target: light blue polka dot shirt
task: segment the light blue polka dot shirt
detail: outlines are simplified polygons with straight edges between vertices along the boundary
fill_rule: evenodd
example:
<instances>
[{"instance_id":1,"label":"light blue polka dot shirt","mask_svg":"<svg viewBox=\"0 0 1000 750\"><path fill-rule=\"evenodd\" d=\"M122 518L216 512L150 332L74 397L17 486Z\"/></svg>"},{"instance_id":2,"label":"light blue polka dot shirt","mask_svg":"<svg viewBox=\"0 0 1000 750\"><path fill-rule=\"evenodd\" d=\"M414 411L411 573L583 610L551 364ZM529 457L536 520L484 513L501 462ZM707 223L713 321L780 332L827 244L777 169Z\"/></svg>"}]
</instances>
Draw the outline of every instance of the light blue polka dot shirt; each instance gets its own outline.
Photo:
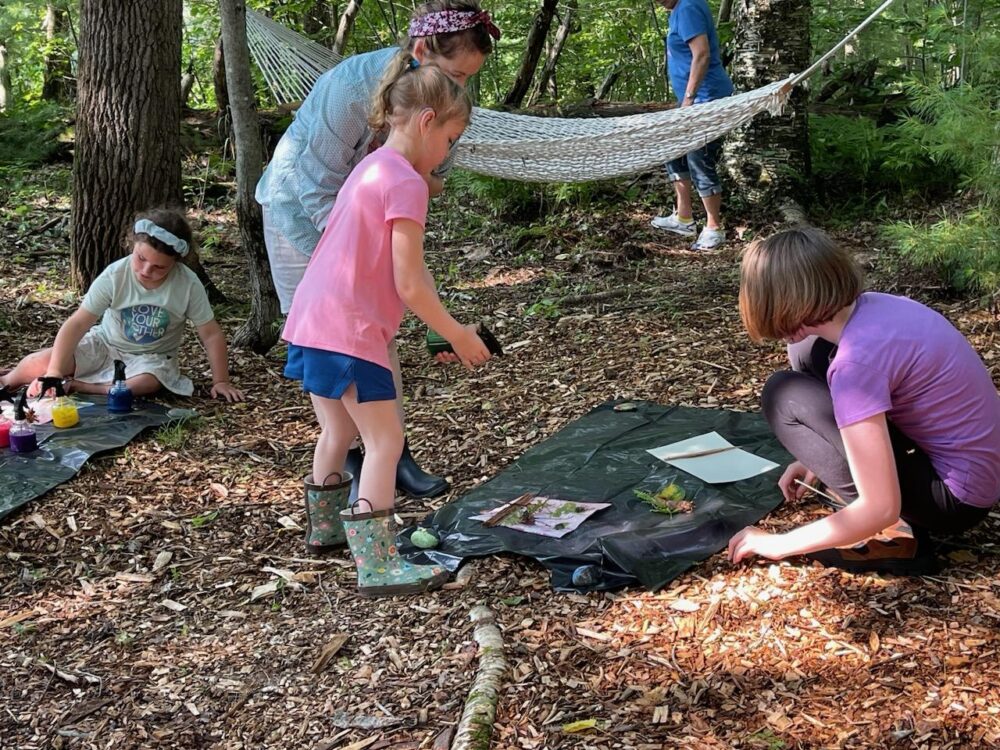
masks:
<instances>
[{"instance_id":1,"label":"light blue polka dot shirt","mask_svg":"<svg viewBox=\"0 0 1000 750\"><path fill-rule=\"evenodd\" d=\"M338 193L350 172L369 152L374 133L367 123L371 100L386 67L399 49L394 47L348 57L319 78L277 146L271 161L256 188L255 197L260 204L267 208L269 221L298 251L311 256L321 236ZM450 158L437 173L450 167Z\"/></svg>"}]
</instances>

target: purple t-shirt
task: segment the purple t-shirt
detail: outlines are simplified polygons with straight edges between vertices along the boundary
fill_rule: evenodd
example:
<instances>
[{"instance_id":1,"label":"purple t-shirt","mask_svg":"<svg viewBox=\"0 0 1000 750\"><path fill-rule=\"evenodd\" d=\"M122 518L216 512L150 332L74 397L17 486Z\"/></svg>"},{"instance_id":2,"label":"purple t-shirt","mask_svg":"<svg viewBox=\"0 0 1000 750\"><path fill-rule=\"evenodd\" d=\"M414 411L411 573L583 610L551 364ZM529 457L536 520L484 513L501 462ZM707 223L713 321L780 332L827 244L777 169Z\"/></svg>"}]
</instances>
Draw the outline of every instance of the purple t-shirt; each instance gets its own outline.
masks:
<instances>
[{"instance_id":1,"label":"purple t-shirt","mask_svg":"<svg viewBox=\"0 0 1000 750\"><path fill-rule=\"evenodd\" d=\"M983 362L962 334L937 312L908 298L878 293L863 293L845 327L827 374L838 429L882 413L927 454L936 472L957 499L971 506L990 507L1000 499L1000 397Z\"/></svg>"}]
</instances>

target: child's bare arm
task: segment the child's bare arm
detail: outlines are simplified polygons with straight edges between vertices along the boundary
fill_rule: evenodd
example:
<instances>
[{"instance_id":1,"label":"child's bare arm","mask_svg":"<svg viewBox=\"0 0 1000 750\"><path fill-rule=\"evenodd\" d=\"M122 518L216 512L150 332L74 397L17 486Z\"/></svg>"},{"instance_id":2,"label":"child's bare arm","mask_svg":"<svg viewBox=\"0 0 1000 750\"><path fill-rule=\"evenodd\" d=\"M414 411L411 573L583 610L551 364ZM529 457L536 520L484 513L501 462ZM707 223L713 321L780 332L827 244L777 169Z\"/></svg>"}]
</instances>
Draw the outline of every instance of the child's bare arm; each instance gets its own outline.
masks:
<instances>
[{"instance_id":1,"label":"child's bare arm","mask_svg":"<svg viewBox=\"0 0 1000 750\"><path fill-rule=\"evenodd\" d=\"M73 374L75 365L75 349L90 328L97 323L98 317L81 307L76 310L61 326L55 338L46 376L68 377Z\"/></svg>"},{"instance_id":2,"label":"child's bare arm","mask_svg":"<svg viewBox=\"0 0 1000 750\"><path fill-rule=\"evenodd\" d=\"M233 387L229 381L228 362L228 351L225 336L217 321L214 319L195 328L206 352L212 374L212 384L211 393L212 397L221 397L229 401L243 401L245 396L242 391Z\"/></svg>"},{"instance_id":3,"label":"child's bare arm","mask_svg":"<svg viewBox=\"0 0 1000 750\"><path fill-rule=\"evenodd\" d=\"M416 222L404 219L393 222L392 242L394 278L397 292L402 300L422 321L452 344L456 354L467 367L481 364L490 358L490 354L476 332L475 324L464 326L453 318L441 302L423 259L423 230Z\"/></svg>"}]
</instances>

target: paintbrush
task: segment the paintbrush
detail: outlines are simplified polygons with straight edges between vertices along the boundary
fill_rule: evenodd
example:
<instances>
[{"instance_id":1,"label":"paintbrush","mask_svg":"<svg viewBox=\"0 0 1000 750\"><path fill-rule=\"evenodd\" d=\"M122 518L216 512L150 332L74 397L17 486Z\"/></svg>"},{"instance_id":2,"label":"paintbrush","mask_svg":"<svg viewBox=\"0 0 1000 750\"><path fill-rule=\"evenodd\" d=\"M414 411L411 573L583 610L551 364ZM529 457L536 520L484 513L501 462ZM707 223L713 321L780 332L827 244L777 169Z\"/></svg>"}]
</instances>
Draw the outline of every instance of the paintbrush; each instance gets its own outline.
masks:
<instances>
[{"instance_id":1,"label":"paintbrush","mask_svg":"<svg viewBox=\"0 0 1000 750\"><path fill-rule=\"evenodd\" d=\"M738 449L738 446L727 446L720 447L666 455L659 458L664 461L670 461L694 458L712 455L724 452L731 450Z\"/></svg>"},{"instance_id":2,"label":"paintbrush","mask_svg":"<svg viewBox=\"0 0 1000 750\"><path fill-rule=\"evenodd\" d=\"M810 491L825 498L831 502L836 509L845 507L844 501L836 498L824 492L818 488L810 484L804 482L796 478L794 482Z\"/></svg>"}]
</instances>

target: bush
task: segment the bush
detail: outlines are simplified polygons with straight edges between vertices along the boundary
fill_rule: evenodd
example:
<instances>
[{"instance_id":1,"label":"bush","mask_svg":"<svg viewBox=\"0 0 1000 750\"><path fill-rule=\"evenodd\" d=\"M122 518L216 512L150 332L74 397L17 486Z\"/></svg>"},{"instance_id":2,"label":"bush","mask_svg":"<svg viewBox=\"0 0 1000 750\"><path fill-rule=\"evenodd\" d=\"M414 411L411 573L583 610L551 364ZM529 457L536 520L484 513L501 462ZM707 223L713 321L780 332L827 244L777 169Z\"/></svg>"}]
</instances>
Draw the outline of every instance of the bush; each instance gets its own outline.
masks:
<instances>
[{"instance_id":1,"label":"bush","mask_svg":"<svg viewBox=\"0 0 1000 750\"><path fill-rule=\"evenodd\" d=\"M67 109L55 104L45 102L18 108L0 115L0 163L27 165L43 163L52 160L57 153L66 150L66 133L70 116Z\"/></svg>"}]
</instances>

